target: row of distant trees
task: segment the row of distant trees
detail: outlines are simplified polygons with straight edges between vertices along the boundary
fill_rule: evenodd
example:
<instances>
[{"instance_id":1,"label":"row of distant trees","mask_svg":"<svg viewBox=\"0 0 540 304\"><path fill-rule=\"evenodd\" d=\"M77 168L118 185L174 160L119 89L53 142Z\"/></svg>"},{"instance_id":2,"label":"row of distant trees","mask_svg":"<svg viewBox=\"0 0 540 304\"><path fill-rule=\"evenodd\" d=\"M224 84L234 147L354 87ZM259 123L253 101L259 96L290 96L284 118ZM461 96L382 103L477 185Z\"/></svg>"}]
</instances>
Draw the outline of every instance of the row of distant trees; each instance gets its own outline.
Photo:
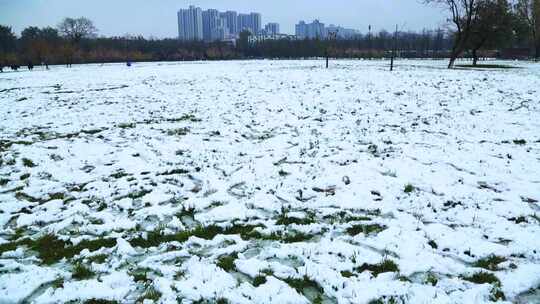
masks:
<instances>
[{"instance_id":1,"label":"row of distant trees","mask_svg":"<svg viewBox=\"0 0 540 304\"><path fill-rule=\"evenodd\" d=\"M472 57L474 65L482 54L493 56L500 50L509 49L530 50L531 57L538 58L540 54L540 0L424 0L429 4L441 5L448 9L450 17L448 28L418 32L400 32L390 33L386 31L361 35L349 40L269 40L249 43L249 32L243 32L235 45L222 42L205 43L201 42L183 42L176 39L145 39L141 37L98 37L98 31L90 19L84 18L66 18L56 27L27 27L18 38L10 27L0 25L0 65L59 64L130 61L200 60L258 58L303 58L324 56L328 52L332 57L345 58L377 58L389 56L392 49L397 48L399 57L450 58L449 67L453 67L456 59L465 56Z\"/></svg>"}]
</instances>

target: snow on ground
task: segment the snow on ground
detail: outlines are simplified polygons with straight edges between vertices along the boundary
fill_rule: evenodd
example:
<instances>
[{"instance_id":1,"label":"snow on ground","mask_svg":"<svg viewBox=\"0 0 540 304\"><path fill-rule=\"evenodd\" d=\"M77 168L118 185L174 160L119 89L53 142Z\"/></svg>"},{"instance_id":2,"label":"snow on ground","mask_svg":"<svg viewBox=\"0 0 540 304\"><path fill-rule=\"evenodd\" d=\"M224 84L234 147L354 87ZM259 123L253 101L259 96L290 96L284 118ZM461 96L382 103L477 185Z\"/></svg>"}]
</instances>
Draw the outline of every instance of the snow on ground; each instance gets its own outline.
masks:
<instances>
[{"instance_id":1,"label":"snow on ground","mask_svg":"<svg viewBox=\"0 0 540 304\"><path fill-rule=\"evenodd\" d=\"M137 64L129 69L123 65L90 65L44 71L0 73L0 303L62 303L66 302L105 303L480 303L495 301L521 303L540 302L540 65L509 62L520 69L446 70L444 61L401 61L392 74L384 61L337 61L326 71L322 61L240 61L232 62L157 63Z\"/></svg>"}]
</instances>

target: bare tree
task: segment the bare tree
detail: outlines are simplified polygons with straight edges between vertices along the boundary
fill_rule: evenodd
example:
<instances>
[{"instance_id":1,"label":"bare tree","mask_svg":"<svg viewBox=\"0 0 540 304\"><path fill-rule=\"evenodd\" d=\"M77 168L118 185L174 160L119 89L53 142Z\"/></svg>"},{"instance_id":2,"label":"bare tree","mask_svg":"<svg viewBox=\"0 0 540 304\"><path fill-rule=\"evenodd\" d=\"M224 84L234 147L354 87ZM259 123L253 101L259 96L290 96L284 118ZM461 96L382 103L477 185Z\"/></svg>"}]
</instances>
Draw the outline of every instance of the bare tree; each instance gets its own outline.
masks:
<instances>
[{"instance_id":1,"label":"bare tree","mask_svg":"<svg viewBox=\"0 0 540 304\"><path fill-rule=\"evenodd\" d=\"M451 51L448 68L453 68L456 60L466 49L468 40L471 34L473 26L478 15L479 6L477 4L480 0L425 0L426 3L442 5L450 12L451 16L450 20L453 24L455 28L454 31L454 42Z\"/></svg>"},{"instance_id":2,"label":"bare tree","mask_svg":"<svg viewBox=\"0 0 540 304\"><path fill-rule=\"evenodd\" d=\"M72 42L77 44L84 38L90 38L95 37L97 33L97 29L94 25L92 21L84 17L73 19L75 18L66 18L58 25L58 29L61 34Z\"/></svg>"},{"instance_id":3,"label":"bare tree","mask_svg":"<svg viewBox=\"0 0 540 304\"><path fill-rule=\"evenodd\" d=\"M519 17L527 23L530 33L532 45L533 45L535 52L534 56L537 61L540 56L540 0L517 0L516 9Z\"/></svg>"}]
</instances>

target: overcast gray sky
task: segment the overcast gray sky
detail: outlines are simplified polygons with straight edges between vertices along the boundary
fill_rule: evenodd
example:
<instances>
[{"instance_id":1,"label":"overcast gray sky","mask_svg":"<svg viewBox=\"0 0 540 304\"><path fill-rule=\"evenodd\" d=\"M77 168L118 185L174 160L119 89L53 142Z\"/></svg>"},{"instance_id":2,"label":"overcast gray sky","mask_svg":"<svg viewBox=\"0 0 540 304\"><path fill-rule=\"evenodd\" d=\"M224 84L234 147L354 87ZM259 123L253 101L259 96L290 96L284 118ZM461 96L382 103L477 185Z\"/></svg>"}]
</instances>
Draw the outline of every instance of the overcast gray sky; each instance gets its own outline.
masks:
<instances>
[{"instance_id":1,"label":"overcast gray sky","mask_svg":"<svg viewBox=\"0 0 540 304\"><path fill-rule=\"evenodd\" d=\"M262 14L263 23L272 22L280 23L282 32L294 34L294 24L301 20L311 21L316 18L327 24L335 24L358 29L365 33L370 23L375 31L383 29L391 30L397 23L406 30L418 30L443 26L446 18L440 8L424 6L419 0L265 0L156 0L0 0L0 24L12 26L17 35L27 26L56 26L62 18L84 16L92 19L102 35L108 36L129 34L160 37L177 37L176 11L191 4L199 6L204 9L211 8L222 10L235 10L241 12L258 12Z\"/></svg>"}]
</instances>

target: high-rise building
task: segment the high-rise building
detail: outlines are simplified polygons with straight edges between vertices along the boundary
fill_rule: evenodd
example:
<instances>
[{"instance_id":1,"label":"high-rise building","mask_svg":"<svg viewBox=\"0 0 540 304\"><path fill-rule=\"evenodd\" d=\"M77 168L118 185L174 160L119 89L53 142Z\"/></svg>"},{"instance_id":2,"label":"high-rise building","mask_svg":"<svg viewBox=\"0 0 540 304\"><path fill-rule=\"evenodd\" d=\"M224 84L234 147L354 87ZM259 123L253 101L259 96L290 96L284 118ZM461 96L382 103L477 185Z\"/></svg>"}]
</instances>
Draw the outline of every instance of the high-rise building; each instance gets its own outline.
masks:
<instances>
[{"instance_id":1,"label":"high-rise building","mask_svg":"<svg viewBox=\"0 0 540 304\"><path fill-rule=\"evenodd\" d=\"M268 35L275 35L280 34L280 30L279 25L278 23L269 23L265 25L265 34Z\"/></svg>"},{"instance_id":2,"label":"high-rise building","mask_svg":"<svg viewBox=\"0 0 540 304\"><path fill-rule=\"evenodd\" d=\"M228 12L221 13L221 17L226 19L226 26L228 29L230 34L235 35L239 32L238 29L238 22L237 17L238 19L238 15L236 11L226 11Z\"/></svg>"},{"instance_id":3,"label":"high-rise building","mask_svg":"<svg viewBox=\"0 0 540 304\"><path fill-rule=\"evenodd\" d=\"M313 22L308 24L301 20L296 26L296 36L301 39L322 39L326 38L326 32L324 23L319 22L319 20L314 20Z\"/></svg>"},{"instance_id":4,"label":"high-rise building","mask_svg":"<svg viewBox=\"0 0 540 304\"><path fill-rule=\"evenodd\" d=\"M259 34L261 30L262 21L261 14L257 13L250 13L250 19L249 17L250 22L250 26L253 34Z\"/></svg>"},{"instance_id":5,"label":"high-rise building","mask_svg":"<svg viewBox=\"0 0 540 304\"><path fill-rule=\"evenodd\" d=\"M241 32L245 30L249 30L251 29L250 24L250 15L248 14L244 14L240 13L242 14L238 14L237 20L238 32Z\"/></svg>"},{"instance_id":6,"label":"high-rise building","mask_svg":"<svg viewBox=\"0 0 540 304\"><path fill-rule=\"evenodd\" d=\"M209 9L202 12L203 34L203 39L206 41L212 41L214 40L212 36L213 31L216 29L219 23L220 15L219 11L214 9Z\"/></svg>"},{"instance_id":7,"label":"high-rise building","mask_svg":"<svg viewBox=\"0 0 540 304\"><path fill-rule=\"evenodd\" d=\"M261 31L261 27L262 21L261 14L257 13L251 13L249 14L238 14L238 31L240 32L246 30L250 31L253 34L257 34Z\"/></svg>"},{"instance_id":8,"label":"high-rise building","mask_svg":"<svg viewBox=\"0 0 540 304\"><path fill-rule=\"evenodd\" d=\"M307 24L304 22L306 21L300 21L299 23L295 25L295 35L298 37L296 38L305 39L307 36Z\"/></svg>"},{"instance_id":9,"label":"high-rise building","mask_svg":"<svg viewBox=\"0 0 540 304\"><path fill-rule=\"evenodd\" d=\"M248 30L254 35L262 33L261 25L262 21L261 14L257 13L243 14L239 14L235 11L220 12L215 9L210 9L203 11L197 7L191 6L187 9L181 9L178 13L178 19L179 39L184 40L200 40L209 41L233 39L243 30Z\"/></svg>"},{"instance_id":10,"label":"high-rise building","mask_svg":"<svg viewBox=\"0 0 540 304\"><path fill-rule=\"evenodd\" d=\"M194 40L203 40L203 31L202 12L201 8L191 6L187 9L180 9L178 12L178 25L179 39L187 41Z\"/></svg>"}]
</instances>

